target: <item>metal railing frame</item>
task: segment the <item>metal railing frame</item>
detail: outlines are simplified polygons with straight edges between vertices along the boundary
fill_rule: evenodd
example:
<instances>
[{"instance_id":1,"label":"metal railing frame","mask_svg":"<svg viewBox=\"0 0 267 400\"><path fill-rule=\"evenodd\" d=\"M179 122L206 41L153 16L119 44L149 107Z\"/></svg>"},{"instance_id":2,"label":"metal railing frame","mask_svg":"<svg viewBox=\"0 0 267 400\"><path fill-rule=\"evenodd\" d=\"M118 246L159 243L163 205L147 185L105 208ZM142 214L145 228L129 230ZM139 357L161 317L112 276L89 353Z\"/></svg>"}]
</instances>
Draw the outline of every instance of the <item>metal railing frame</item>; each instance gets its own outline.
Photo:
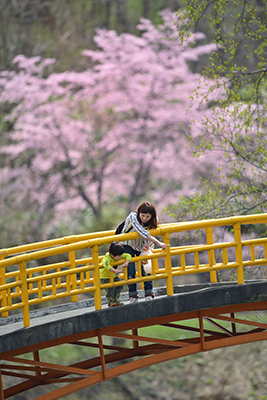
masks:
<instances>
[{"instance_id":1,"label":"metal railing frame","mask_svg":"<svg viewBox=\"0 0 267 400\"><path fill-rule=\"evenodd\" d=\"M6 317L15 310L22 310L24 326L30 326L30 307L55 300L68 297L74 302L78 302L78 296L82 294L94 293L95 310L101 309L101 290L110 286L127 285L134 282L139 283L164 279L166 281L167 295L173 295L173 278L184 275L209 272L211 283L217 282L217 272L223 270L236 270L237 284L244 284L244 268L251 266L260 266L267 265L267 238L258 238L246 240L242 240L241 233L241 226L247 224L256 224L267 223L267 213L247 216L238 216L220 219L164 224L149 232L153 236L161 236L167 245L167 250L155 249L152 255L135 257L132 261L137 262L137 274L135 279L128 279L126 268L121 275L121 281L113 283L113 274L111 274L111 283L100 285L99 270L103 256L99 254L100 246L108 245L115 240L121 241L138 238L138 233L114 235L114 231L97 232L88 234L63 238L0 250L0 313L2 317ZM207 243L203 244L175 247L171 245L171 234L202 229L205 229ZM233 241L229 242L214 243L213 234L213 227L233 226L234 235ZM68 254L68 260L33 267L26 265L31 262L57 255ZM143 277L141 273L141 260L152 259L152 271L151 275ZM78 259L75 252L84 249L92 251L90 257ZM264 248L264 257L256 259L255 250L256 245ZM208 252L208 263L201 263L199 257L201 252ZM186 254L194 254L194 265L186 265ZM242 250L247 246L250 250L250 260L244 260ZM228 250L232 247L235 251L235 261L228 261ZM220 250L222 254L222 261L216 263L215 256L215 250ZM180 257L180 265L172 266L172 257ZM158 259L164 259L164 267L160 269ZM122 261L113 264L121 264Z\"/></svg>"}]
</instances>

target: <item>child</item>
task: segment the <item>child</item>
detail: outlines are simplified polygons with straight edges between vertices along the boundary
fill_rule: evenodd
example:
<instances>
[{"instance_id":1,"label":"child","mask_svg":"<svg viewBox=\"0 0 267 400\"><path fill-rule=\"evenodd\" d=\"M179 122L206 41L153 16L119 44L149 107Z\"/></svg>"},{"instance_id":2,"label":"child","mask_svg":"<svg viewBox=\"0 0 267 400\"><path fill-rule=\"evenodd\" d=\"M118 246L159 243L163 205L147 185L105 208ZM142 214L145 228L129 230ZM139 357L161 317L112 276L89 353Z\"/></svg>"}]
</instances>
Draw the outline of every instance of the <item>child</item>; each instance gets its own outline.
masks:
<instances>
[{"instance_id":1,"label":"child","mask_svg":"<svg viewBox=\"0 0 267 400\"><path fill-rule=\"evenodd\" d=\"M131 260L131 255L127 253L124 253L124 247L120 242L115 241L110 245L109 250L104 257L102 261L102 267L100 270L100 276L101 284L110 283L110 270L114 275L114 282L120 281L120 280L117 274L121 274L122 270L117 269L117 266L112 267L109 263L123 259L127 260L119 267L127 268L129 263ZM124 305L124 303L120 303L119 300L120 294L122 290L122 286L116 286L114 287L105 289L106 291L106 297L108 302L108 306L111 307L117 306Z\"/></svg>"}]
</instances>

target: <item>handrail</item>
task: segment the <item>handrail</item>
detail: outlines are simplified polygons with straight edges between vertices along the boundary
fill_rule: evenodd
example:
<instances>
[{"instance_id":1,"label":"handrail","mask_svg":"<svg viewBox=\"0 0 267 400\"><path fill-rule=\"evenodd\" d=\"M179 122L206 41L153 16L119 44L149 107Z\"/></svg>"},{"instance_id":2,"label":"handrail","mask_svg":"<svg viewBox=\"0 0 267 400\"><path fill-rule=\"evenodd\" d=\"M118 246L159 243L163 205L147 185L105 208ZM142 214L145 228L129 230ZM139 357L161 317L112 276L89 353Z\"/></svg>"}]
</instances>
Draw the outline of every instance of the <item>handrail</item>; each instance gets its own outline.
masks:
<instances>
[{"instance_id":1,"label":"handrail","mask_svg":"<svg viewBox=\"0 0 267 400\"><path fill-rule=\"evenodd\" d=\"M206 238L206 243L180 246L167 246L166 250L155 249L152 255L135 257L133 261L137 262L137 274L135 279L128 279L126 270L120 275L121 281L114 283L111 273L111 283L100 285L99 270L103 256L100 254L101 246L110 244L114 240L122 241L140 237L136 232L114 235L115 231L105 231L51 240L9 249L0 250L0 312L4 318L11 314L16 310L22 309L24 326L30 326L30 308L39 304L69 298L73 302L78 301L79 295L91 293L94 297L96 310L101 309L101 289L113 286L126 285L134 282L141 283L150 280L154 281L165 279L168 296L173 294L173 280L177 277L184 275L200 273L209 273L210 282L217 282L217 273L225 270L236 275L237 284L244 284L244 268L267 265L267 238L242 238L240 225L249 224L267 223L267 213L247 216L236 216L227 218L164 224L150 231L151 236L161 236L166 244L171 244L171 235L186 231L205 230ZM233 226L233 241L214 243L213 232L214 227L220 228L224 226ZM152 269L151 276L141 276L141 260L150 259L152 263ZM79 249L88 252L87 258L77 258L76 253ZM52 262L48 259L56 255L65 258ZM29 263L38 260L38 264L32 267ZM257 254L258 249L261 254Z\"/></svg>"},{"instance_id":2,"label":"handrail","mask_svg":"<svg viewBox=\"0 0 267 400\"><path fill-rule=\"evenodd\" d=\"M88 240L95 238L106 237L111 236L115 234L115 230L106 230L108 231L93 232L77 235L72 235L55 239L54 239L21 245L5 249L0 249L0 257L6 257L21 253L37 251L37 250L55 247L78 242ZM160 226L164 226L168 224L163 224Z\"/></svg>"},{"instance_id":3,"label":"handrail","mask_svg":"<svg viewBox=\"0 0 267 400\"><path fill-rule=\"evenodd\" d=\"M45 241L37 242L24 245L17 246L6 249L0 249L0 256L8 256L24 252L35 251L41 249L53 247L67 244L74 243L90 239L90 238L106 236L112 235L114 231L104 231L100 232L94 232L85 234L77 235L72 235L56 239L52 239Z\"/></svg>"}]
</instances>

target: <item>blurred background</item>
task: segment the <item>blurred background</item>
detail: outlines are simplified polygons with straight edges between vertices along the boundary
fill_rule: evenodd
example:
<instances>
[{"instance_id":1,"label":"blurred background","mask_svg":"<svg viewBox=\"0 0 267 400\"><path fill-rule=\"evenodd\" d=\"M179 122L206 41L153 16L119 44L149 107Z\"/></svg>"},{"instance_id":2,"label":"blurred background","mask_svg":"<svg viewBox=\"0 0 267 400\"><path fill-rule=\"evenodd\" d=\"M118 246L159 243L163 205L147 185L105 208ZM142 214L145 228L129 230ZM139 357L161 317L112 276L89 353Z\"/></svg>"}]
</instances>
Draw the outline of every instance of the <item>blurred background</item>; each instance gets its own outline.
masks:
<instances>
[{"instance_id":1,"label":"blurred background","mask_svg":"<svg viewBox=\"0 0 267 400\"><path fill-rule=\"evenodd\" d=\"M177 12L194 2L197 19L197 1L162 0L0 0L0 249L28 243L87 232L113 229L144 200L150 200L156 207L161 222L209 218L266 211L266 171L265 120L252 117L256 103L262 119L266 112L264 107L265 91L265 62L264 47L266 33L264 27L266 1L239 1L224 14L222 9L212 9L212 21L199 19L191 31L194 35L184 41L186 23ZM255 343L192 356L158 365L120 377L69 396L69 400L84 399L175 400L204 399L217 400L266 399L266 343ZM241 14L258 36L251 42L240 34L232 18L239 20ZM236 110L220 109L216 116L213 111L219 103L242 104L244 122L241 129L237 121ZM70 354L64 349L57 353L52 351L46 354L48 362L55 362L59 359L74 363L82 354ZM180 235L172 240L178 244L203 242L202 232L197 232L193 237ZM39 389L16 396L16 400L32 399L42 394ZM232 34L235 57L231 58L232 47L224 48L225 31ZM216 84L216 76L224 77L232 93L225 92L225 87ZM256 232L247 231L247 235L266 236L266 228L261 226ZM257 10L245 15L244 3L254 4ZM229 238L231 232L218 230L217 238ZM255 72L258 68L262 73L257 81ZM206 99L205 88L213 88ZM209 57L214 51L218 55L216 60ZM254 122L261 121L260 131ZM250 79L243 78L248 70ZM249 49L250 57L243 49ZM244 103L248 108L244 115ZM197 89L200 96L193 95Z\"/></svg>"}]
</instances>

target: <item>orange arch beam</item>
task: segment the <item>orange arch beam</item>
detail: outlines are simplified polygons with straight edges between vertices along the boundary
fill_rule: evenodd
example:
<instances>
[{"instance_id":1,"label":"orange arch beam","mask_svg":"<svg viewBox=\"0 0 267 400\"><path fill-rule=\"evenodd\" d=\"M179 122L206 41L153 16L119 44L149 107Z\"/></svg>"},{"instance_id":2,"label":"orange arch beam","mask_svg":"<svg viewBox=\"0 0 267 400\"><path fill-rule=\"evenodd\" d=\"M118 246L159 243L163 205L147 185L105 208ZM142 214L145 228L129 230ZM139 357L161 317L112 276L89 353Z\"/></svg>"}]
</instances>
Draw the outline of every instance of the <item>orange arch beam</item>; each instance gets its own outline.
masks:
<instances>
[{"instance_id":1,"label":"orange arch beam","mask_svg":"<svg viewBox=\"0 0 267 400\"><path fill-rule=\"evenodd\" d=\"M103 381L109 380L117 376L152 365L203 351L208 351L218 348L258 341L267 340L267 324L243 318L235 318L236 313L267 310L267 301L263 302L224 306L202 310L198 310L130 322L94 330L83 334L76 334L65 337L65 341L61 340L61 344L65 343L82 346L95 347L99 348L99 356L66 367L38 361L35 356L35 360L27 360L16 355L6 354L5 359L8 365L1 364L2 376L9 375L23 377L25 381L3 391L0 400L5 399L40 385L47 385L57 382L67 385L38 397L38 400L55 400ZM139 335L138 329L155 325L160 325L172 327L178 332L181 328L193 333L193 336L182 340L169 340ZM108 337L114 337L127 339L129 347L107 345L104 340ZM38 352L39 348L51 347L51 341L34 346L31 351ZM185 325L188 321L196 318L200 321L198 328ZM114 362L126 360L130 360L127 364L112 366ZM221 325L221 321L227 321L232 326L230 330ZM216 329L204 329L204 320L208 321L212 327ZM98 344L84 341L93 338L98 338ZM101 367L101 371L94 371L95 367ZM29 349L24 347L25 355ZM114 353L105 354L107 350ZM133 333L124 333L129 330ZM22 354L22 350L16 352Z\"/></svg>"}]
</instances>

